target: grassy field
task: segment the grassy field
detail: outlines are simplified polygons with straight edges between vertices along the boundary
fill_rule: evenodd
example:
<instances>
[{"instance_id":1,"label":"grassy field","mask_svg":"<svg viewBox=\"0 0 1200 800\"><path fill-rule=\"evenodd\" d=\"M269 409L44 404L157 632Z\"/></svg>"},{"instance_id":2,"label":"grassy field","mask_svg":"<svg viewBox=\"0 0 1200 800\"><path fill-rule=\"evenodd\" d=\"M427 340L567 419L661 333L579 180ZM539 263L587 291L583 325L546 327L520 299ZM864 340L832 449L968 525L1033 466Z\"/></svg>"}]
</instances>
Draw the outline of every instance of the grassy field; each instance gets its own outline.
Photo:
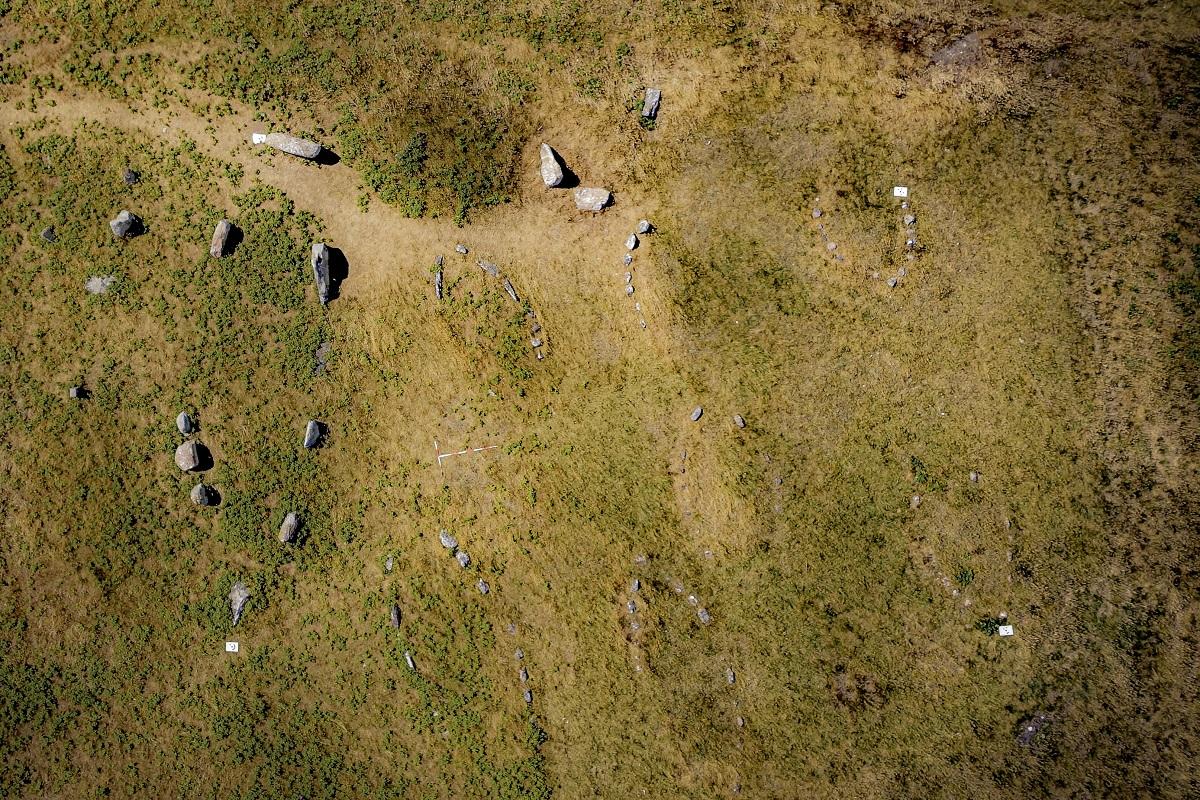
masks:
<instances>
[{"instance_id":1,"label":"grassy field","mask_svg":"<svg viewBox=\"0 0 1200 800\"><path fill-rule=\"evenodd\" d=\"M375 2L238 7L190 1L88 5L0 0L0 239L9 255L0 292L0 796L59 797L1189 797L1200 791L1196 557L1200 327L1198 20L1183 7L1114 3L765 3ZM584 184L611 187L616 204L598 217L576 213L568 191L543 189L535 167L540 142L551 142ZM180 410L197 419L221 505L200 509L172 460ZM338 163L307 164L249 146L250 131L293 130L326 143ZM348 260L339 298L319 306L307 261L312 241L330 241ZM210 259L207 241L223 216L245 235L231 256ZM147 221L146 235L120 243L105 223L126 207ZM623 240L642 217L655 223L635 253L626 297ZM638 121L643 86L662 86L664 106L655 126ZM241 622L232 628L227 593L240 580L252 593ZM289 510L303 519L300 543L281 546L275 534ZM462 569L437 542L445 528L472 558ZM328 424L323 448L300 447L306 421ZM475 260L495 262L521 298L515 303ZM950 58L938 51L975 30L979 48ZM446 299L433 296L435 256L445 256ZM88 278L112 275L108 294L87 294ZM916 247L906 248L904 213L916 215ZM496 449L439 460L436 453L493 445ZM891 195L894 184L911 187L909 209ZM537 322L545 360L528 345Z\"/></svg>"}]
</instances>

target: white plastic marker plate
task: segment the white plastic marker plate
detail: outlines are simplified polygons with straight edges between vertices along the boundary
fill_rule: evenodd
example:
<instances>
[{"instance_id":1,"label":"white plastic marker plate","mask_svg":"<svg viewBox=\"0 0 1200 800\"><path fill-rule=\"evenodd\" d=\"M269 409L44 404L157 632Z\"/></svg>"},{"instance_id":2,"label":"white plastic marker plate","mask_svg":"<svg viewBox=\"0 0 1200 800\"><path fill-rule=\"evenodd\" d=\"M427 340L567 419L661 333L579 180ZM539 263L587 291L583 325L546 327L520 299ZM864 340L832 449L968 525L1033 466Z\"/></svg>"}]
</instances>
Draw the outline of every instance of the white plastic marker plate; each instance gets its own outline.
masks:
<instances>
[{"instance_id":1,"label":"white plastic marker plate","mask_svg":"<svg viewBox=\"0 0 1200 800\"><path fill-rule=\"evenodd\" d=\"M239 652L239 643L235 641L226 641L225 644L225 651L231 653L235 653Z\"/></svg>"},{"instance_id":2,"label":"white plastic marker plate","mask_svg":"<svg viewBox=\"0 0 1200 800\"><path fill-rule=\"evenodd\" d=\"M1015 633L1012 625L1003 625L999 627L998 632L1000 636L1004 637L1011 636Z\"/></svg>"},{"instance_id":3,"label":"white plastic marker plate","mask_svg":"<svg viewBox=\"0 0 1200 800\"><path fill-rule=\"evenodd\" d=\"M900 198L904 198L908 197L908 187L904 186L895 186L893 190L894 197Z\"/></svg>"},{"instance_id":4,"label":"white plastic marker plate","mask_svg":"<svg viewBox=\"0 0 1200 800\"><path fill-rule=\"evenodd\" d=\"M253 144L257 144L256 145L265 143L266 139L267 138L265 134L257 133L252 133L251 139Z\"/></svg>"}]
</instances>

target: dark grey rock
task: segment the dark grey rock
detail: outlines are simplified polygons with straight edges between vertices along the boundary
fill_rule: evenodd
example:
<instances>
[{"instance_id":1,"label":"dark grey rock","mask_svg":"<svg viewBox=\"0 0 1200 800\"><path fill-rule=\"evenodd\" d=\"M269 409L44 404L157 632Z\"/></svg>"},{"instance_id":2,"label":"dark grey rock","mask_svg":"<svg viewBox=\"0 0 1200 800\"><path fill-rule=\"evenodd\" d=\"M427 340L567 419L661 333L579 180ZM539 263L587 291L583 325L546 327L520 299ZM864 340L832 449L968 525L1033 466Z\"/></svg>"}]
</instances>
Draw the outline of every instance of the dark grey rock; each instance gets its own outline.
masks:
<instances>
[{"instance_id":1,"label":"dark grey rock","mask_svg":"<svg viewBox=\"0 0 1200 800\"><path fill-rule=\"evenodd\" d=\"M140 174L128 167L126 167L123 172L122 178L124 183L128 186L136 185L140 180Z\"/></svg>"},{"instance_id":2,"label":"dark grey rock","mask_svg":"<svg viewBox=\"0 0 1200 800\"><path fill-rule=\"evenodd\" d=\"M238 580L233 586L230 591L229 596L230 606L232 614L232 625L236 627L241 617L246 604L251 595L244 583Z\"/></svg>"},{"instance_id":3,"label":"dark grey rock","mask_svg":"<svg viewBox=\"0 0 1200 800\"><path fill-rule=\"evenodd\" d=\"M131 238L136 236L143 232L144 227L141 219L127 210L122 210L115 219L110 221L110 228L112 232L117 238L124 239Z\"/></svg>"},{"instance_id":4,"label":"dark grey rock","mask_svg":"<svg viewBox=\"0 0 1200 800\"><path fill-rule=\"evenodd\" d=\"M295 542L300 525L298 517L294 512L289 512L285 517L279 530L278 538L281 543L290 543Z\"/></svg>"},{"instance_id":5,"label":"dark grey rock","mask_svg":"<svg viewBox=\"0 0 1200 800\"><path fill-rule=\"evenodd\" d=\"M323 305L328 303L331 282L330 269L330 248L324 243L313 243L311 254L311 262L319 300Z\"/></svg>"},{"instance_id":6,"label":"dark grey rock","mask_svg":"<svg viewBox=\"0 0 1200 800\"><path fill-rule=\"evenodd\" d=\"M195 486L191 491L190 497L193 503L200 506L209 506L214 504L215 498L211 488L202 483Z\"/></svg>"},{"instance_id":7,"label":"dark grey rock","mask_svg":"<svg viewBox=\"0 0 1200 800\"><path fill-rule=\"evenodd\" d=\"M320 344L315 352L315 363L314 374L318 376L323 375L327 370L328 361L332 348L332 342L326 341Z\"/></svg>"},{"instance_id":8,"label":"dark grey rock","mask_svg":"<svg viewBox=\"0 0 1200 800\"><path fill-rule=\"evenodd\" d=\"M55 230L53 226L49 226L42 230L40 235L42 239L48 243L55 243L58 238Z\"/></svg>"}]
</instances>

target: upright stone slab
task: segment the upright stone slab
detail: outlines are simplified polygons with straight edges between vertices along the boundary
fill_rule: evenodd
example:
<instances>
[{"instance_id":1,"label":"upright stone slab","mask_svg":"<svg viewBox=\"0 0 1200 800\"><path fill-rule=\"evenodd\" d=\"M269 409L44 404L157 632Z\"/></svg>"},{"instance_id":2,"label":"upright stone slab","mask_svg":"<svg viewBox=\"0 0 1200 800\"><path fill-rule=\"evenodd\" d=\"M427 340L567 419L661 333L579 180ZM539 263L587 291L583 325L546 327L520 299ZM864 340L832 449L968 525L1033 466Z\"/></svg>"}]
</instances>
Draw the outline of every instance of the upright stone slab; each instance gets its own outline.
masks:
<instances>
[{"instance_id":1,"label":"upright stone slab","mask_svg":"<svg viewBox=\"0 0 1200 800\"><path fill-rule=\"evenodd\" d=\"M319 300L323 306L329 302L330 282L330 248L324 243L313 243L311 251L311 262Z\"/></svg>"},{"instance_id":2,"label":"upright stone slab","mask_svg":"<svg viewBox=\"0 0 1200 800\"><path fill-rule=\"evenodd\" d=\"M278 536L279 541L284 544L295 542L300 523L297 515L293 512L289 512L285 517L281 525Z\"/></svg>"},{"instance_id":3,"label":"upright stone slab","mask_svg":"<svg viewBox=\"0 0 1200 800\"><path fill-rule=\"evenodd\" d=\"M574 195L577 208L582 211L589 211L595 213L603 211L607 205L611 202L612 196L608 189L596 187L577 188Z\"/></svg>"},{"instance_id":4,"label":"upright stone slab","mask_svg":"<svg viewBox=\"0 0 1200 800\"><path fill-rule=\"evenodd\" d=\"M222 258L225 254L229 237L232 231L233 227L229 220L225 219L221 219L217 224L210 245L210 256L214 258Z\"/></svg>"},{"instance_id":5,"label":"upright stone slab","mask_svg":"<svg viewBox=\"0 0 1200 800\"><path fill-rule=\"evenodd\" d=\"M143 230L143 225L141 219L128 210L121 210L116 218L110 221L110 229L115 237L122 239L126 239L134 237L140 234Z\"/></svg>"},{"instance_id":6,"label":"upright stone slab","mask_svg":"<svg viewBox=\"0 0 1200 800\"><path fill-rule=\"evenodd\" d=\"M661 97L661 90L657 88L647 87L645 90L645 95L642 112L642 116L649 119L655 119L658 113Z\"/></svg>"},{"instance_id":7,"label":"upright stone slab","mask_svg":"<svg viewBox=\"0 0 1200 800\"><path fill-rule=\"evenodd\" d=\"M309 140L283 133L276 132L265 135L261 142L273 148L294 156L310 160L316 159L320 155L322 148L320 144Z\"/></svg>"},{"instance_id":8,"label":"upright stone slab","mask_svg":"<svg viewBox=\"0 0 1200 800\"><path fill-rule=\"evenodd\" d=\"M400 607L396 604L392 604L390 611L390 624L392 628L397 629L400 627L401 617Z\"/></svg>"},{"instance_id":9,"label":"upright stone slab","mask_svg":"<svg viewBox=\"0 0 1200 800\"><path fill-rule=\"evenodd\" d=\"M311 449L317 446L321 437L321 423L315 420L310 420L307 424L303 441L303 447L306 449Z\"/></svg>"},{"instance_id":10,"label":"upright stone slab","mask_svg":"<svg viewBox=\"0 0 1200 800\"><path fill-rule=\"evenodd\" d=\"M232 625L236 626L239 621L245 606L251 594L243 582L239 581L233 585L229 594L230 605L232 614Z\"/></svg>"},{"instance_id":11,"label":"upright stone slab","mask_svg":"<svg viewBox=\"0 0 1200 800\"><path fill-rule=\"evenodd\" d=\"M188 441L180 445L177 449L175 455L175 462L178 468L185 472L189 472L197 469L200 465L201 460L200 455L199 446L196 441Z\"/></svg>"},{"instance_id":12,"label":"upright stone slab","mask_svg":"<svg viewBox=\"0 0 1200 800\"><path fill-rule=\"evenodd\" d=\"M542 143L540 149L540 173L546 187L553 188L560 185L564 177L564 173L553 149L548 143Z\"/></svg>"}]
</instances>

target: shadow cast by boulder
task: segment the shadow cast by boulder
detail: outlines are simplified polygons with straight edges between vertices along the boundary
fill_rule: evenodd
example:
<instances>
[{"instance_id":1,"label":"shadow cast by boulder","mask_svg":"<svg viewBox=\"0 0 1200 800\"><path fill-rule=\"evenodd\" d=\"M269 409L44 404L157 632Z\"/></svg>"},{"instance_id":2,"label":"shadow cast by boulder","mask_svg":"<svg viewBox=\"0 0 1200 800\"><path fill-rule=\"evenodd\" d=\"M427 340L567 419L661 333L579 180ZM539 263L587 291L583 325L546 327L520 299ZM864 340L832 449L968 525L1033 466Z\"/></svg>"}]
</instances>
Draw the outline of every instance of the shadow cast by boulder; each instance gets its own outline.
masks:
<instances>
[{"instance_id":1,"label":"shadow cast by boulder","mask_svg":"<svg viewBox=\"0 0 1200 800\"><path fill-rule=\"evenodd\" d=\"M330 280L329 293L329 301L336 299L340 296L340 287L343 281L348 277L349 269L348 261L340 248L329 247L329 276Z\"/></svg>"},{"instance_id":2,"label":"shadow cast by boulder","mask_svg":"<svg viewBox=\"0 0 1200 800\"><path fill-rule=\"evenodd\" d=\"M561 181L555 188L560 189L572 189L580 186L580 179L576 173L568 166L564 163L562 158L556 154L556 160L558 161L563 173L563 177Z\"/></svg>"},{"instance_id":3,"label":"shadow cast by boulder","mask_svg":"<svg viewBox=\"0 0 1200 800\"><path fill-rule=\"evenodd\" d=\"M313 162L321 166L332 166L340 163L340 157L333 151L323 146L321 150Z\"/></svg>"},{"instance_id":4,"label":"shadow cast by boulder","mask_svg":"<svg viewBox=\"0 0 1200 800\"><path fill-rule=\"evenodd\" d=\"M196 448L198 459L198 463L196 467L190 471L196 473L205 472L210 470L215 466L215 462L211 452L204 444L197 442Z\"/></svg>"},{"instance_id":5,"label":"shadow cast by boulder","mask_svg":"<svg viewBox=\"0 0 1200 800\"><path fill-rule=\"evenodd\" d=\"M244 233L238 225L232 224L223 249L222 255L225 256L233 254L244 239Z\"/></svg>"}]
</instances>

